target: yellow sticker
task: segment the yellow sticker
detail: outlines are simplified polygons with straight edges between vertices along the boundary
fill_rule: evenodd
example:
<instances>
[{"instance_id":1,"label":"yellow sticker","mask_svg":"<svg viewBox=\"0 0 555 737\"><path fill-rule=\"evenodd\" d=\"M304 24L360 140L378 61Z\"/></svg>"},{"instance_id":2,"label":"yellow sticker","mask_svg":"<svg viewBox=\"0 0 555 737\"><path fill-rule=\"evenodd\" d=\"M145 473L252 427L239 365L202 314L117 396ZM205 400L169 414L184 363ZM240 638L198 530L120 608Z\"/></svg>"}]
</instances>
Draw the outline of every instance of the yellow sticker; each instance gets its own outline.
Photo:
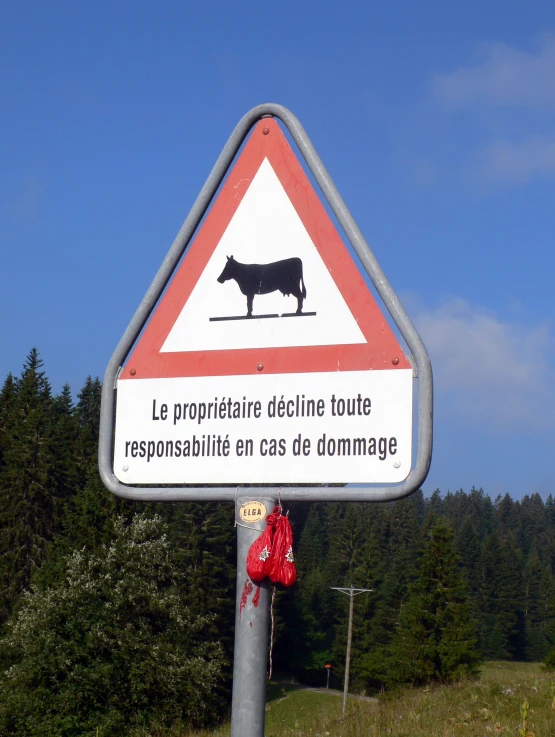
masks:
<instances>
[{"instance_id":1,"label":"yellow sticker","mask_svg":"<svg viewBox=\"0 0 555 737\"><path fill-rule=\"evenodd\" d=\"M266 518L267 510L264 504L259 501L248 501L243 504L240 509L239 514L241 521L249 523L255 523Z\"/></svg>"}]
</instances>

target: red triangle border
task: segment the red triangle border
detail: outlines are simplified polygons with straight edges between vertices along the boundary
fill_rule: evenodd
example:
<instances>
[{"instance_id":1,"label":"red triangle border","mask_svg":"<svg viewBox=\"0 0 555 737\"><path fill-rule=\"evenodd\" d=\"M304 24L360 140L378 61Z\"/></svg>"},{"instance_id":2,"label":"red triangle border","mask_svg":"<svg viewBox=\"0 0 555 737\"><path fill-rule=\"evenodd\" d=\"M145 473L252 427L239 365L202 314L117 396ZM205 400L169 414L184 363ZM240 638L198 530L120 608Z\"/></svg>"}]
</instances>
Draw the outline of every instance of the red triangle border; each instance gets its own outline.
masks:
<instances>
[{"instance_id":1,"label":"red triangle border","mask_svg":"<svg viewBox=\"0 0 555 737\"><path fill-rule=\"evenodd\" d=\"M119 378L130 379L241 375L264 373L300 373L375 370L397 370L411 367L398 342L352 259L337 231L277 122L272 119L263 119L254 128L206 218L177 269L167 290L158 304ZM160 350L257 172L266 157L269 161L366 339L366 344L290 347L161 353Z\"/></svg>"}]
</instances>

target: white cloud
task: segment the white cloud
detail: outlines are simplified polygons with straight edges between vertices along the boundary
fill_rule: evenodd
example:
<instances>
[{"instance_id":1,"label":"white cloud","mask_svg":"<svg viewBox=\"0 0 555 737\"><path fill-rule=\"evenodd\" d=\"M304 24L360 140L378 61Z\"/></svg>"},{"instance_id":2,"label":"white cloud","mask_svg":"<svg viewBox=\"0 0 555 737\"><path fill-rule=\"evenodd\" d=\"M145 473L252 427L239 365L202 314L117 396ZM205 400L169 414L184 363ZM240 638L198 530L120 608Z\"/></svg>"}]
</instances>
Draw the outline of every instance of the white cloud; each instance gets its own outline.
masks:
<instances>
[{"instance_id":1,"label":"white cloud","mask_svg":"<svg viewBox=\"0 0 555 737\"><path fill-rule=\"evenodd\" d=\"M485 48L485 59L481 64L457 70L451 73L437 76L434 81L434 90L437 97L444 102L454 107L466 107L478 104L482 105L555 106L555 37L550 35L544 37L536 53L527 53L502 43L491 44Z\"/></svg>"},{"instance_id":2,"label":"white cloud","mask_svg":"<svg viewBox=\"0 0 555 737\"><path fill-rule=\"evenodd\" d=\"M487 426L501 429L525 431L532 428L555 426L555 418L552 410L555 402L555 372L552 360L553 340L546 325L524 326L501 321L498 317L473 307L463 299L451 299L435 309L418 309L415 314L415 322L429 351L433 366L437 401L447 401L460 413Z\"/></svg>"},{"instance_id":3,"label":"white cloud","mask_svg":"<svg viewBox=\"0 0 555 737\"><path fill-rule=\"evenodd\" d=\"M478 173L481 179L501 182L506 186L526 184L536 176L546 176L555 175L555 138L534 137L526 139L519 143L514 143L506 141L499 141L487 147L482 156L482 164L478 166Z\"/></svg>"},{"instance_id":4,"label":"white cloud","mask_svg":"<svg viewBox=\"0 0 555 737\"><path fill-rule=\"evenodd\" d=\"M434 77L433 86L435 100L446 110L453 112L464 112L467 133L472 130L475 143L453 166L464 170L473 188L477 185L511 187L522 186L539 177L555 176L555 34L548 34L539 39L534 49L529 52L500 42L487 45L482 49L482 62ZM455 149L463 152L468 144L468 134L463 143Z\"/></svg>"}]
</instances>

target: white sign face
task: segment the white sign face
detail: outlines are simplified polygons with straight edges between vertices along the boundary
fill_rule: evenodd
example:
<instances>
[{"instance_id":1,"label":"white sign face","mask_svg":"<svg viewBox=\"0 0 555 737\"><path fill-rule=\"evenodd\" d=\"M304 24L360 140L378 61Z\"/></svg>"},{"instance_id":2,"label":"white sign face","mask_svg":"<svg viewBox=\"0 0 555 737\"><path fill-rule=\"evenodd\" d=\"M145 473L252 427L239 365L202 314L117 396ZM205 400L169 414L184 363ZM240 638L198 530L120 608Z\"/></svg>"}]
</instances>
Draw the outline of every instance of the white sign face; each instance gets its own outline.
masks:
<instances>
[{"instance_id":1,"label":"white sign face","mask_svg":"<svg viewBox=\"0 0 555 737\"><path fill-rule=\"evenodd\" d=\"M339 483L365 483L370 478L377 483L402 482L410 473L412 452L412 369L325 373L123 380L118 381L114 465L115 476L122 482L128 484Z\"/></svg>"},{"instance_id":2,"label":"white sign face","mask_svg":"<svg viewBox=\"0 0 555 737\"><path fill-rule=\"evenodd\" d=\"M301 220L268 160L264 159L254 178L163 345L160 352L183 352L275 347L359 344L366 340ZM303 300L303 319L280 319L284 314L294 318L298 301L293 294L285 295L278 290L260 294L257 288L253 301L253 310L258 319L245 320L247 313L247 300L233 277L220 284L218 279L226 266L228 256L232 256L240 265L269 264L290 259L301 259L300 272L306 295Z\"/></svg>"}]
</instances>

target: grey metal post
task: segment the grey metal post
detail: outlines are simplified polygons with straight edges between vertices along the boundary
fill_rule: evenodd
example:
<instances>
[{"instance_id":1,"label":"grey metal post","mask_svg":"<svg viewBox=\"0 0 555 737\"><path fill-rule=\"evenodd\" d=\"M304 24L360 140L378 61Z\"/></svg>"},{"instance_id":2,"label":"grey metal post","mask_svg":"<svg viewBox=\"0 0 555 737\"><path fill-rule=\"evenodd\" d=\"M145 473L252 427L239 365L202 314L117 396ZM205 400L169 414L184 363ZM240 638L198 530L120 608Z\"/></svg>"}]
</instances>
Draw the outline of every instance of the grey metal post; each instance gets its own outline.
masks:
<instances>
[{"instance_id":1,"label":"grey metal post","mask_svg":"<svg viewBox=\"0 0 555 737\"><path fill-rule=\"evenodd\" d=\"M255 524L246 524L239 519L239 509L244 502L255 500L256 495L236 501L237 539L237 584L232 702L231 737L264 737L268 640L269 609L270 601L270 585L267 580L260 584L259 600L254 599L258 585L251 582L246 571L246 561L249 548L266 527L264 518ZM264 504L272 508L274 500L263 499Z\"/></svg>"},{"instance_id":2,"label":"grey metal post","mask_svg":"<svg viewBox=\"0 0 555 737\"><path fill-rule=\"evenodd\" d=\"M345 668L344 687L343 702L342 713L345 714L348 695L349 678L350 668L350 661L352 638L352 631L354 604L354 596L361 593L371 592L373 589L356 588L351 584L350 588L334 587L330 587L334 590L338 590L342 593L346 594L350 597L348 630L347 647Z\"/></svg>"}]
</instances>

